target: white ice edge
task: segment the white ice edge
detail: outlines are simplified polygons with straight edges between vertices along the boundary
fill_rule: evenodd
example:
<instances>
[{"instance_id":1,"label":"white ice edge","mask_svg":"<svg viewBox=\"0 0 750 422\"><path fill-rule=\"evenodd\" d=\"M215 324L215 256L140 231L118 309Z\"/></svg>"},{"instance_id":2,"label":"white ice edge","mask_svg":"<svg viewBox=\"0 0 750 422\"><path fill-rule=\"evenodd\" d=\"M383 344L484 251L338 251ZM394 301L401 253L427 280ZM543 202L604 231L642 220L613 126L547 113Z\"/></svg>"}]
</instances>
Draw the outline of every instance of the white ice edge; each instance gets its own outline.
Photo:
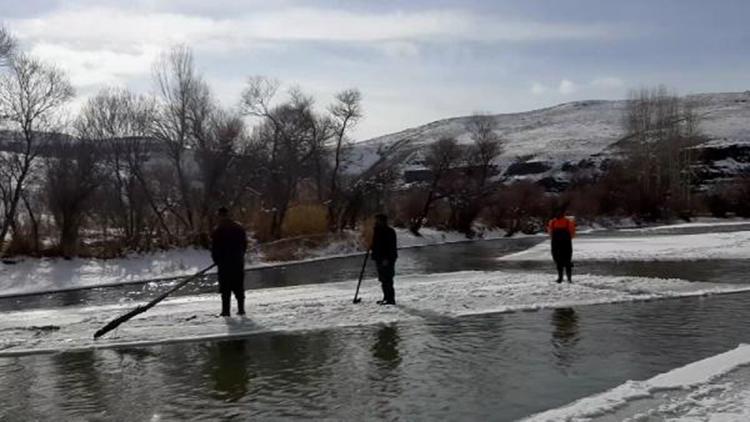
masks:
<instances>
[{"instance_id":1,"label":"white ice edge","mask_svg":"<svg viewBox=\"0 0 750 422\"><path fill-rule=\"evenodd\" d=\"M742 344L735 349L684 366L656 376L645 381L629 381L606 392L578 400L568 405L536 414L524 419L525 422L539 422L584 421L611 413L635 400L652 397L654 393L667 390L684 390L708 383L733 371L740 367L750 365L750 345Z\"/></svg>"},{"instance_id":2,"label":"white ice edge","mask_svg":"<svg viewBox=\"0 0 750 422\"><path fill-rule=\"evenodd\" d=\"M612 303L743 292L750 291L750 285L732 285L634 277L609 277L580 275L572 285L551 283L555 276L539 273L465 272L401 277L397 278L397 298L400 306L383 308L372 303L382 295L376 280L366 280L361 293L365 302L356 306L351 303L355 281L248 291L248 318L216 318L219 305L218 295L207 294L169 299L96 341L92 337L93 333L115 317L135 307L134 303L7 312L0 321L0 357L36 353L157 344L186 341L228 338L267 332L287 332L371 325L404 321L420 321L473 315ZM55 330L38 330L51 324L60 328Z\"/></svg>"},{"instance_id":3,"label":"white ice edge","mask_svg":"<svg viewBox=\"0 0 750 422\"><path fill-rule=\"evenodd\" d=\"M731 232L679 235L669 235L626 237L582 237L573 240L573 261L682 261L750 259L750 231ZM549 240L523 251L499 257L504 261L547 261L551 260Z\"/></svg>"},{"instance_id":4,"label":"white ice edge","mask_svg":"<svg viewBox=\"0 0 750 422\"><path fill-rule=\"evenodd\" d=\"M617 230L621 232L645 232L667 230L697 228L725 227L729 227L750 225L750 220L741 220L739 221L701 221L686 223L662 225L644 227L624 228Z\"/></svg>"}]
</instances>

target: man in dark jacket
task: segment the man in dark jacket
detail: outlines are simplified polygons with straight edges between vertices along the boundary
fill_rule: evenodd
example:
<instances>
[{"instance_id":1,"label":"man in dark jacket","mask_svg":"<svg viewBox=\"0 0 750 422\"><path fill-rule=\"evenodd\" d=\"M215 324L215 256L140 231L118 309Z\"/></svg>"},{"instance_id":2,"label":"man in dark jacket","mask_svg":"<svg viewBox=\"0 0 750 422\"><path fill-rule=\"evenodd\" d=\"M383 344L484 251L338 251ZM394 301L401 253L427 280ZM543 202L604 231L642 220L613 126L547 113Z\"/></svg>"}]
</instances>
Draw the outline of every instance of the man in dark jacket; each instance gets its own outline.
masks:
<instances>
[{"instance_id":1,"label":"man in dark jacket","mask_svg":"<svg viewBox=\"0 0 750 422\"><path fill-rule=\"evenodd\" d=\"M371 256L376 264L378 274L378 278L381 283L384 296L383 300L378 302L378 304L387 305L395 305L395 292L394 287L395 263L398 257L397 250L397 243L396 234L393 228L389 227L387 216L379 213L376 217L371 248Z\"/></svg>"},{"instance_id":2,"label":"man in dark jacket","mask_svg":"<svg viewBox=\"0 0 750 422\"><path fill-rule=\"evenodd\" d=\"M243 227L231 219L228 210L223 207L218 210L219 222L212 234L211 251L212 258L218 269L218 275L219 289L222 301L222 307L221 316L230 316L231 298L232 292L237 300L237 315L245 315L244 303L245 299L244 286L244 259L247 247L247 236Z\"/></svg>"}]
</instances>

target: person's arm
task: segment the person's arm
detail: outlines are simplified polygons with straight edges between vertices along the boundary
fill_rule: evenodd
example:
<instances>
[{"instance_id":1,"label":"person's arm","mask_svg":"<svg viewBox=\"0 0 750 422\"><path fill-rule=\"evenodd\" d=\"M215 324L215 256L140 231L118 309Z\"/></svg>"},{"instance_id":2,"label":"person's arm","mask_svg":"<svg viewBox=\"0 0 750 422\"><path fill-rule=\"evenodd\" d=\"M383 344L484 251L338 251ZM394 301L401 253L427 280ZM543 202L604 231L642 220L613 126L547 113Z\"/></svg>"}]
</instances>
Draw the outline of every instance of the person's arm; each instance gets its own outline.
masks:
<instances>
[{"instance_id":1,"label":"person's arm","mask_svg":"<svg viewBox=\"0 0 750 422\"><path fill-rule=\"evenodd\" d=\"M210 247L211 257L215 265L217 263L218 259L218 250L217 246L218 240L218 234L216 230L212 233L211 238L211 243Z\"/></svg>"},{"instance_id":2,"label":"person's arm","mask_svg":"<svg viewBox=\"0 0 750 422\"><path fill-rule=\"evenodd\" d=\"M375 229L374 228L372 238L370 246L371 258L376 261L380 259L379 254L380 244L379 246L380 241L379 236L379 230Z\"/></svg>"},{"instance_id":3,"label":"person's arm","mask_svg":"<svg viewBox=\"0 0 750 422\"><path fill-rule=\"evenodd\" d=\"M397 259L398 255L397 248L398 250L397 243L397 238L396 233L394 229L391 229L391 233L390 246L392 260L394 261Z\"/></svg>"},{"instance_id":4,"label":"person's arm","mask_svg":"<svg viewBox=\"0 0 750 422\"><path fill-rule=\"evenodd\" d=\"M242 232L241 241L241 245L242 255L245 256L247 252L248 240L247 231L243 228L241 228Z\"/></svg>"}]
</instances>

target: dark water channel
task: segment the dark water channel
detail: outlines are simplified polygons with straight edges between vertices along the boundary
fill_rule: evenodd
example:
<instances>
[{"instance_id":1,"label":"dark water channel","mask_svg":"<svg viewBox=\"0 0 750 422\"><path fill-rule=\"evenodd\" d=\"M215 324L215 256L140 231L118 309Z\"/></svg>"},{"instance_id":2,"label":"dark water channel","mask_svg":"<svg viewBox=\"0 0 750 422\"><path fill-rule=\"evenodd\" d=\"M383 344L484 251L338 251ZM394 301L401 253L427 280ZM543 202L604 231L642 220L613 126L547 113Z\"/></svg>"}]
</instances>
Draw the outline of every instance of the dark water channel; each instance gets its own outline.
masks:
<instances>
[{"instance_id":1,"label":"dark water channel","mask_svg":"<svg viewBox=\"0 0 750 422\"><path fill-rule=\"evenodd\" d=\"M284 420L289 419L340 420L512 420L611 388L629 379L643 379L750 341L750 294L729 295L476 316L451 319L440 318L383 325L332 329L309 332L261 334L234 341L185 343L142 348L105 350L0 359L0 420L114 420L143 421L182 420ZM546 264L503 263L495 257L531 246L540 239L522 239L460 244L403 251L399 265L400 273L439 272L473 269L550 270ZM581 264L575 270L592 273L668 277L732 283L747 282L750 266L746 261L650 263L640 262ZM250 272L249 288L256 288L352 279L357 273L360 257ZM3 310L113 301L124 296L135 299L151 296L154 284L110 289L94 289L50 295L11 298L0 301ZM205 280L195 291L212 291L211 280Z\"/></svg>"}]
</instances>

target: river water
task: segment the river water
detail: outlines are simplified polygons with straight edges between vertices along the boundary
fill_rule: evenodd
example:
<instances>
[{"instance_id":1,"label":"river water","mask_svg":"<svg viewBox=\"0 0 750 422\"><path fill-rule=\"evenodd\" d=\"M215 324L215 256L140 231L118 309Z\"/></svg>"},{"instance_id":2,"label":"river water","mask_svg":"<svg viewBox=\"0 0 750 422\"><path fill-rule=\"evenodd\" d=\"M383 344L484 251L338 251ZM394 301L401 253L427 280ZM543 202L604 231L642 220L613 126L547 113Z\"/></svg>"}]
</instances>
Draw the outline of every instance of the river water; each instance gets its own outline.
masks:
<instances>
[{"instance_id":1,"label":"river water","mask_svg":"<svg viewBox=\"0 0 750 422\"><path fill-rule=\"evenodd\" d=\"M149 347L0 358L0 420L18 421L33 420L272 420L301 418L344 420L512 420L614 387L629 379L643 379L750 341L750 294L729 295L452 318L438 317L386 325L330 329L310 332L258 334L240 340L185 343ZM402 250L399 273L439 272L469 269L546 270L547 264L518 264L496 261L497 256L527 248L541 239L523 238ZM575 271L592 273L667 277L735 283L747 281L750 264L744 261L657 263L634 262L582 264ZM358 273L361 256L249 272L249 289L351 279ZM162 287L157 283L120 288L96 289L0 300L2 310L143 299ZM213 291L212 280L206 279L191 291Z\"/></svg>"}]
</instances>

